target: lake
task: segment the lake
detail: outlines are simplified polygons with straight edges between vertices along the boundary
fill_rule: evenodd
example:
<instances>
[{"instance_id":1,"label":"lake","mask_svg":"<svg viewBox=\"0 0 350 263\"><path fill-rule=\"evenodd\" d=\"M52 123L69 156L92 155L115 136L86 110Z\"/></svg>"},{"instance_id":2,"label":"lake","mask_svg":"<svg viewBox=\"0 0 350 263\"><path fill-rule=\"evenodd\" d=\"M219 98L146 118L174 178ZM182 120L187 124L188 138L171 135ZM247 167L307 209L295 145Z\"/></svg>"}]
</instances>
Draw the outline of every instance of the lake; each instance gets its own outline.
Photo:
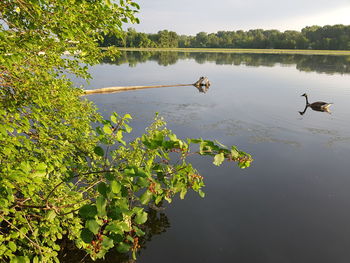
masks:
<instances>
[{"instance_id":1,"label":"lake","mask_svg":"<svg viewBox=\"0 0 350 263\"><path fill-rule=\"evenodd\" d=\"M177 200L160 213L153 215L150 227L153 231L136 261L141 263L174 262L192 262L287 263L291 262L306 263L348 263L350 259L350 102L350 57L335 56L265 55L205 53L147 52L124 52L117 62L107 61L90 69L93 79L88 88L99 88L113 86L179 84L193 83L201 76L207 76L212 84L206 93L199 92L195 87L177 87L141 90L110 94L99 94L87 96L89 100L94 101L103 115L107 117L113 110L121 114L130 113L133 117L133 137L141 134L157 112L168 122L168 127L180 137L215 139L226 145L234 145L252 155L254 160L250 168L242 170L232 163L226 163L220 167L214 166L209 158L193 158L192 162L205 178L205 199L189 193L184 200ZM333 103L331 113L314 111L310 108L301 116L306 104L302 93L308 93L310 102L319 100ZM110 254L106 262L119 262Z\"/></svg>"}]
</instances>

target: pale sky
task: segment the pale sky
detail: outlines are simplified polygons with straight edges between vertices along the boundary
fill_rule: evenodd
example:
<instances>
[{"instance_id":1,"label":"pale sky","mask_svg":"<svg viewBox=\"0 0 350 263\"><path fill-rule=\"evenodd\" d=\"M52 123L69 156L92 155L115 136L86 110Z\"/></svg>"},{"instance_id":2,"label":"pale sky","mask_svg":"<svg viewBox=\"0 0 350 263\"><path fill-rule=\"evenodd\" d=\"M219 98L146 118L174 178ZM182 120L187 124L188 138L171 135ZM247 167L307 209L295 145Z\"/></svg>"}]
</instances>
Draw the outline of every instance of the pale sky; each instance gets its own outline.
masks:
<instances>
[{"instance_id":1,"label":"pale sky","mask_svg":"<svg viewBox=\"0 0 350 263\"><path fill-rule=\"evenodd\" d=\"M290 30L300 30L306 26L317 25L321 26L339 24L350 25L350 0L293 0L291 1L281 0L175 0L136 0L140 5L141 9L138 15L141 21L139 25L130 25L138 31L149 33L155 33L161 30L166 29L174 31L180 34L194 35L202 31L210 33L222 30L245 30L261 28L262 29L277 29L281 31Z\"/></svg>"}]
</instances>

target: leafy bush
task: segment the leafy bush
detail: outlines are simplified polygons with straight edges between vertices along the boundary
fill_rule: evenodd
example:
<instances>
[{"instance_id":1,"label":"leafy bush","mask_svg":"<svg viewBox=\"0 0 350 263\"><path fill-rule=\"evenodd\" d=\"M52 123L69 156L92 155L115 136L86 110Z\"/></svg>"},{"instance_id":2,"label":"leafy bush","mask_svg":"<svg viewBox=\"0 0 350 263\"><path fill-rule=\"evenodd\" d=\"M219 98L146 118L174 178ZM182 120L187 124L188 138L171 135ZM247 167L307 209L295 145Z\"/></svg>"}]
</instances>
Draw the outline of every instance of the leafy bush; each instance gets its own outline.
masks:
<instances>
[{"instance_id":1,"label":"leafy bush","mask_svg":"<svg viewBox=\"0 0 350 263\"><path fill-rule=\"evenodd\" d=\"M132 252L134 257L139 246L137 238L143 235L142 226L148 217L145 207L151 203L157 204L166 199L169 203L177 193L183 199L190 188L202 195L203 179L185 159L192 154L213 156L215 165L219 165L226 159L238 162L240 168L248 167L252 160L250 156L234 148L228 149L217 143L200 139L183 141L165 127L164 121L158 116L144 135L128 143L123 140L124 133L132 132L128 123L130 115L120 116L113 114L109 120L103 120L90 101L81 98L82 90L74 86L66 74L88 78L87 66L98 62L102 55L115 54L115 49L102 53L96 44L102 33L120 34L122 22L138 22L134 15L139 6L135 2L125 1L115 4L107 0L88 1L70 0L42 0L38 1L4 0L0 2L0 196L0 261L21 262L56 262L62 239L73 240L78 247L87 251L93 259L103 257L107 251L114 247L120 252ZM191 144L199 144L198 152L191 152ZM91 126L97 123L97 129Z\"/></svg>"}]
</instances>

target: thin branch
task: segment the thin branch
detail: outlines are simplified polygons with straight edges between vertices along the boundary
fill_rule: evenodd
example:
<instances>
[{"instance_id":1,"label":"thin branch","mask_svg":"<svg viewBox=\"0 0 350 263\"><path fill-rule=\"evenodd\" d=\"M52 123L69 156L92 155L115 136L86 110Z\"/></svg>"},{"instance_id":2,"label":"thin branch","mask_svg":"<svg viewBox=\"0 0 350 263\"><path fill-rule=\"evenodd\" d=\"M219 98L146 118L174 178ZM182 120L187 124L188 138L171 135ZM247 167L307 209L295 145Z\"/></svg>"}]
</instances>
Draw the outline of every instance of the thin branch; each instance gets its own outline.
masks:
<instances>
[{"instance_id":1,"label":"thin branch","mask_svg":"<svg viewBox=\"0 0 350 263\"><path fill-rule=\"evenodd\" d=\"M69 212L64 213L62 214L58 214L58 216L62 216L67 215L71 213L73 213L79 210L80 208L76 209L75 209Z\"/></svg>"},{"instance_id":2,"label":"thin branch","mask_svg":"<svg viewBox=\"0 0 350 263\"><path fill-rule=\"evenodd\" d=\"M61 182L54 187L50 192L47 197L45 201L47 207L49 205L48 202L48 201L50 197L53 193L60 185L64 183L64 181Z\"/></svg>"},{"instance_id":3,"label":"thin branch","mask_svg":"<svg viewBox=\"0 0 350 263\"><path fill-rule=\"evenodd\" d=\"M104 179L101 179L99 180L93 184L91 185L82 192L80 193L82 194L88 191L99 183L104 181Z\"/></svg>"},{"instance_id":4,"label":"thin branch","mask_svg":"<svg viewBox=\"0 0 350 263\"><path fill-rule=\"evenodd\" d=\"M31 239L19 229L9 221L0 214L0 216L3 220L14 228L19 232L33 245L37 248L39 249L40 255L41 253L41 247Z\"/></svg>"},{"instance_id":5,"label":"thin branch","mask_svg":"<svg viewBox=\"0 0 350 263\"><path fill-rule=\"evenodd\" d=\"M57 207L54 207L58 209L70 207L74 206L80 203L86 202L88 200L84 199L82 200L81 200L73 204L69 204Z\"/></svg>"},{"instance_id":6,"label":"thin branch","mask_svg":"<svg viewBox=\"0 0 350 263\"><path fill-rule=\"evenodd\" d=\"M176 169L171 172L172 173L167 173L166 175L167 177L171 175L184 169L188 167L185 167L187 166L183 167L177 170Z\"/></svg>"},{"instance_id":7,"label":"thin branch","mask_svg":"<svg viewBox=\"0 0 350 263\"><path fill-rule=\"evenodd\" d=\"M91 172L83 173L80 175L85 175L94 174L101 173L110 172L114 172L117 170L103 170L101 171L95 171Z\"/></svg>"},{"instance_id":8,"label":"thin branch","mask_svg":"<svg viewBox=\"0 0 350 263\"><path fill-rule=\"evenodd\" d=\"M52 208L48 206L32 205L31 205L18 204L14 205L22 208L32 208L39 209L48 210Z\"/></svg>"},{"instance_id":9,"label":"thin branch","mask_svg":"<svg viewBox=\"0 0 350 263\"><path fill-rule=\"evenodd\" d=\"M31 231L33 235L34 231L25 214L24 216L25 218L29 227L31 230ZM37 243L38 245L39 243L39 242L37 238L35 237L34 237ZM40 254L42 254L40 247L39 250Z\"/></svg>"}]
</instances>

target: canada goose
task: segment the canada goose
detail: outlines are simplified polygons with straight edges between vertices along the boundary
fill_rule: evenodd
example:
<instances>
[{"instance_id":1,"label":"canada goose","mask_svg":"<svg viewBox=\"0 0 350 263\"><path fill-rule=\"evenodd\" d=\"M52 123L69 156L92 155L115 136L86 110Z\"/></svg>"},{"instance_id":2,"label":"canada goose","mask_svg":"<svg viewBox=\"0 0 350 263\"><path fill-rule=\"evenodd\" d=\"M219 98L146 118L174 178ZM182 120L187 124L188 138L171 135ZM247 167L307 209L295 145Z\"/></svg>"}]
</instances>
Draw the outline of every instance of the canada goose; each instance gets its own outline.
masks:
<instances>
[{"instance_id":1,"label":"canada goose","mask_svg":"<svg viewBox=\"0 0 350 263\"><path fill-rule=\"evenodd\" d=\"M329 109L328 109L332 103L328 103L320 101L315 102L311 103L309 103L308 98L306 93L300 96L304 96L306 100L306 105L307 107L311 107L313 110L320 111L324 111L329 112Z\"/></svg>"}]
</instances>

